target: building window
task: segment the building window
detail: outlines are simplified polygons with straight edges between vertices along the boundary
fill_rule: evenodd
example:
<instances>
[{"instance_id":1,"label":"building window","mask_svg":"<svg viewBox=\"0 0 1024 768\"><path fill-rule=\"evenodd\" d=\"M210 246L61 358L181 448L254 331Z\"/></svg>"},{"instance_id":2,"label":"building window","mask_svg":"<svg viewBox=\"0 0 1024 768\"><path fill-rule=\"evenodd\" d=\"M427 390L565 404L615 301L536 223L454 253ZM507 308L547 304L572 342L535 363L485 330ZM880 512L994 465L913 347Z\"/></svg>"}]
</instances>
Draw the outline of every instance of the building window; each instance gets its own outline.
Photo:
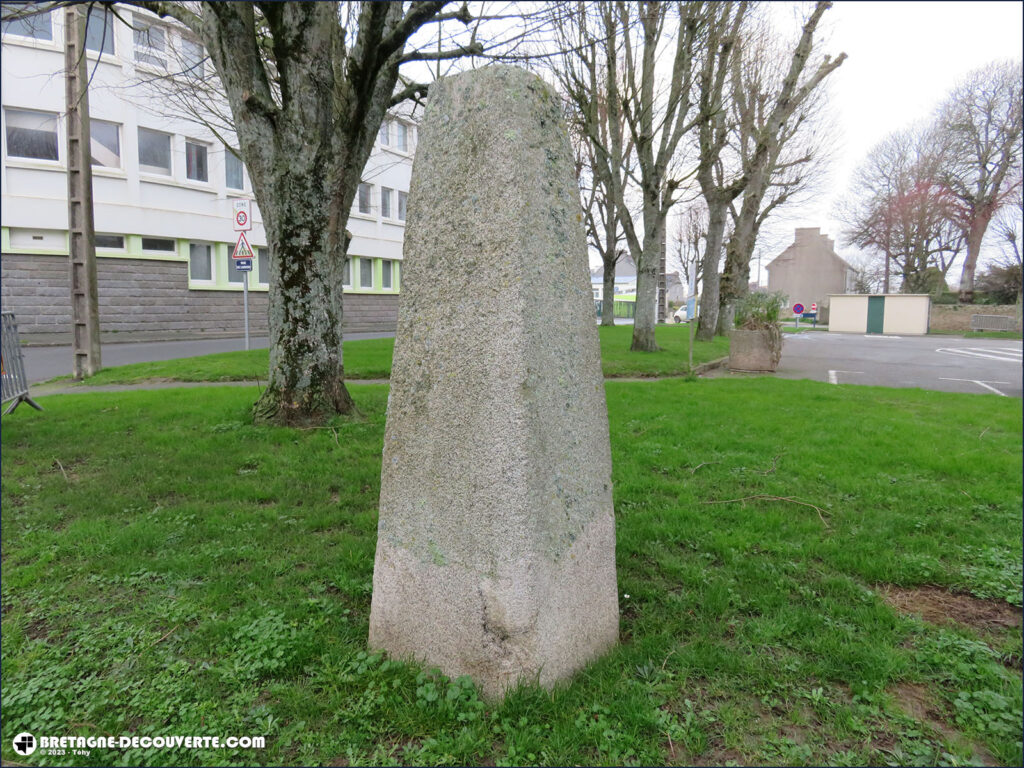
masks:
<instances>
[{"instance_id":1,"label":"building window","mask_svg":"<svg viewBox=\"0 0 1024 768\"><path fill-rule=\"evenodd\" d=\"M57 116L51 113L6 109L6 137L8 157L15 157L55 161L59 159L58 149Z\"/></svg>"},{"instance_id":2,"label":"building window","mask_svg":"<svg viewBox=\"0 0 1024 768\"><path fill-rule=\"evenodd\" d=\"M390 140L390 120L383 120L379 130L379 143L384 146L388 145Z\"/></svg>"},{"instance_id":3,"label":"building window","mask_svg":"<svg viewBox=\"0 0 1024 768\"><path fill-rule=\"evenodd\" d=\"M191 280L196 281L213 282L213 264L210 244L193 243L189 243L189 275Z\"/></svg>"},{"instance_id":4,"label":"building window","mask_svg":"<svg viewBox=\"0 0 1024 768\"><path fill-rule=\"evenodd\" d=\"M364 183L360 183L358 190L358 209L361 214L371 214L371 185Z\"/></svg>"},{"instance_id":5,"label":"building window","mask_svg":"<svg viewBox=\"0 0 1024 768\"><path fill-rule=\"evenodd\" d=\"M373 289L373 260L366 258L359 258L360 287L366 289Z\"/></svg>"},{"instance_id":6,"label":"building window","mask_svg":"<svg viewBox=\"0 0 1024 768\"><path fill-rule=\"evenodd\" d=\"M115 51L114 44L114 17L110 10L90 7L87 18L85 44L86 49L102 54L113 55Z\"/></svg>"},{"instance_id":7,"label":"building window","mask_svg":"<svg viewBox=\"0 0 1024 768\"><path fill-rule=\"evenodd\" d=\"M204 78L205 72L205 52L203 46L197 42L185 38L181 38L183 68L185 73L200 79Z\"/></svg>"},{"instance_id":8,"label":"building window","mask_svg":"<svg viewBox=\"0 0 1024 768\"><path fill-rule=\"evenodd\" d=\"M185 145L186 153L186 175L188 179L203 182L208 182L207 149L205 145L190 141L186 141Z\"/></svg>"},{"instance_id":9,"label":"building window","mask_svg":"<svg viewBox=\"0 0 1024 768\"><path fill-rule=\"evenodd\" d=\"M257 248L257 277L258 283L265 285L269 285L269 263L270 253L269 248Z\"/></svg>"},{"instance_id":10,"label":"building window","mask_svg":"<svg viewBox=\"0 0 1024 768\"><path fill-rule=\"evenodd\" d=\"M243 163L232 150L226 147L225 150L225 165L226 187L239 190L244 189L244 178Z\"/></svg>"},{"instance_id":11,"label":"building window","mask_svg":"<svg viewBox=\"0 0 1024 768\"><path fill-rule=\"evenodd\" d=\"M408 138L408 126L404 123L400 122L396 123L397 135L396 145L397 149L403 152L407 152L409 143Z\"/></svg>"},{"instance_id":12,"label":"building window","mask_svg":"<svg viewBox=\"0 0 1024 768\"><path fill-rule=\"evenodd\" d=\"M110 249L115 250L124 250L125 244L123 235L103 234L95 234L95 244L96 248Z\"/></svg>"},{"instance_id":13,"label":"building window","mask_svg":"<svg viewBox=\"0 0 1024 768\"><path fill-rule=\"evenodd\" d=\"M112 168L121 168L120 145L119 138L120 124L111 122L93 119L90 122L90 145L92 164L96 166Z\"/></svg>"},{"instance_id":14,"label":"building window","mask_svg":"<svg viewBox=\"0 0 1024 768\"><path fill-rule=\"evenodd\" d=\"M2 31L4 35L10 34L27 37L39 40L53 41L51 16L50 12L21 17L20 14L33 11L35 3L19 2L17 3L4 3L2 13Z\"/></svg>"},{"instance_id":15,"label":"building window","mask_svg":"<svg viewBox=\"0 0 1024 768\"><path fill-rule=\"evenodd\" d=\"M381 216L384 218L391 218L392 214L391 209L391 202L393 190L383 187L381 189Z\"/></svg>"},{"instance_id":16,"label":"building window","mask_svg":"<svg viewBox=\"0 0 1024 768\"><path fill-rule=\"evenodd\" d=\"M406 221L407 205L407 193L403 191L398 191L398 219L402 221Z\"/></svg>"},{"instance_id":17,"label":"building window","mask_svg":"<svg viewBox=\"0 0 1024 768\"><path fill-rule=\"evenodd\" d=\"M237 268L237 260L233 258L232 259L229 253L228 262L227 278L229 283L234 284L242 285L245 280L246 272L240 271Z\"/></svg>"},{"instance_id":18,"label":"building window","mask_svg":"<svg viewBox=\"0 0 1024 768\"><path fill-rule=\"evenodd\" d=\"M164 175L171 175L171 135L140 127L138 130L139 162L141 172Z\"/></svg>"},{"instance_id":19,"label":"building window","mask_svg":"<svg viewBox=\"0 0 1024 768\"><path fill-rule=\"evenodd\" d=\"M172 239L159 238L143 237L141 243L143 251L166 252L175 252L175 241Z\"/></svg>"},{"instance_id":20,"label":"building window","mask_svg":"<svg viewBox=\"0 0 1024 768\"><path fill-rule=\"evenodd\" d=\"M343 273L343 288L352 288L351 275L351 258L346 258L344 262Z\"/></svg>"},{"instance_id":21,"label":"building window","mask_svg":"<svg viewBox=\"0 0 1024 768\"><path fill-rule=\"evenodd\" d=\"M142 16L133 15L134 57L136 62L153 65L162 68L166 67L165 51L166 47L166 34L164 29Z\"/></svg>"},{"instance_id":22,"label":"building window","mask_svg":"<svg viewBox=\"0 0 1024 768\"><path fill-rule=\"evenodd\" d=\"M393 262L390 260L382 260L382 277L381 288L385 290L390 290L393 288L392 269Z\"/></svg>"}]
</instances>

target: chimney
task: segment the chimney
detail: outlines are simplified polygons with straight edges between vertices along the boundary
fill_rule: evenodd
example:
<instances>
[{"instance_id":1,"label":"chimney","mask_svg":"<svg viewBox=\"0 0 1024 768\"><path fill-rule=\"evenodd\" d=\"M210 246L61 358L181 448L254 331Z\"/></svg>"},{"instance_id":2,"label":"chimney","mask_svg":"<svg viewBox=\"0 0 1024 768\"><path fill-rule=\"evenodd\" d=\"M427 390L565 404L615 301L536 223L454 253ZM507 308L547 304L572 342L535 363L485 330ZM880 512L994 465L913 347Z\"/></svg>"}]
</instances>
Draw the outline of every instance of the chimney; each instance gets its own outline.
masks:
<instances>
[{"instance_id":1,"label":"chimney","mask_svg":"<svg viewBox=\"0 0 1024 768\"><path fill-rule=\"evenodd\" d=\"M820 236L820 228L817 227L813 228L795 228L795 241L798 243L807 243L812 242Z\"/></svg>"}]
</instances>

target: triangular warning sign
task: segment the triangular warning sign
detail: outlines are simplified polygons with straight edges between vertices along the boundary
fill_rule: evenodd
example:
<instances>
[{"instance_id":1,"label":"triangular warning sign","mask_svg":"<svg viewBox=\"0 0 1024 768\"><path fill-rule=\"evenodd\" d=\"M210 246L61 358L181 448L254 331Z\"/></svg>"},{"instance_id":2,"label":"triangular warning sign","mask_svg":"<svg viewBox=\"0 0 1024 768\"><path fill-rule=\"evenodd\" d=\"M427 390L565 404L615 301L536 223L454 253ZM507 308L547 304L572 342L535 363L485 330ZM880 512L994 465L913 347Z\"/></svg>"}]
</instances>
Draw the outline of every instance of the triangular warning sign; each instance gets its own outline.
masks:
<instances>
[{"instance_id":1,"label":"triangular warning sign","mask_svg":"<svg viewBox=\"0 0 1024 768\"><path fill-rule=\"evenodd\" d=\"M253 251L246 238L244 232L241 232L235 248L232 254L232 259L238 260L241 259L250 259L254 258Z\"/></svg>"}]
</instances>

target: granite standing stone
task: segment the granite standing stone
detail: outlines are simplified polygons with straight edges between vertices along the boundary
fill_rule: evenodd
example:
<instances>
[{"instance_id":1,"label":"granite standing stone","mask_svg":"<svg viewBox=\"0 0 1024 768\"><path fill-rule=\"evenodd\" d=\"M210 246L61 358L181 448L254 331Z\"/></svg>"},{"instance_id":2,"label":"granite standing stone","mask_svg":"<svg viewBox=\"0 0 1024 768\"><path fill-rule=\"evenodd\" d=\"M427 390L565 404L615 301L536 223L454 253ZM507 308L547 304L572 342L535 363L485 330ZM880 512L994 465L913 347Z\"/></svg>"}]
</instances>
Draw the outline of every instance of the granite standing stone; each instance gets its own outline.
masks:
<instances>
[{"instance_id":1,"label":"granite standing stone","mask_svg":"<svg viewBox=\"0 0 1024 768\"><path fill-rule=\"evenodd\" d=\"M512 66L491 66L440 80L432 87L414 163L404 250L403 280L386 427L369 638L370 647L437 666L449 676L471 675L486 696L497 696L520 681L552 686L612 647L619 633L609 431L587 255L569 140L556 95L540 78Z\"/></svg>"}]
</instances>

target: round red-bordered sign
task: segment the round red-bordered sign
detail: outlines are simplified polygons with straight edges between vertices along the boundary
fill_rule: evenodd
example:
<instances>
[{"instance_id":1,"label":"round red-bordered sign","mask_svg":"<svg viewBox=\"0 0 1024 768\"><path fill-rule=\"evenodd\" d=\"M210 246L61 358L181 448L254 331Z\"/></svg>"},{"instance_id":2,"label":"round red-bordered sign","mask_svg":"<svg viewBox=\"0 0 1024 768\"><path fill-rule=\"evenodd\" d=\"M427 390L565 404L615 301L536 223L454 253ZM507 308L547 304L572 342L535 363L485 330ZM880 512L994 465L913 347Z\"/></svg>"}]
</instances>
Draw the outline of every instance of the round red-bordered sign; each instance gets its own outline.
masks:
<instances>
[{"instance_id":1,"label":"round red-bordered sign","mask_svg":"<svg viewBox=\"0 0 1024 768\"><path fill-rule=\"evenodd\" d=\"M247 213L243 210L238 210L236 213L236 221L239 226L244 226L247 222Z\"/></svg>"},{"instance_id":2,"label":"round red-bordered sign","mask_svg":"<svg viewBox=\"0 0 1024 768\"><path fill-rule=\"evenodd\" d=\"M793 306L792 310L794 314L802 314L804 311L804 305L798 303Z\"/></svg>"}]
</instances>

